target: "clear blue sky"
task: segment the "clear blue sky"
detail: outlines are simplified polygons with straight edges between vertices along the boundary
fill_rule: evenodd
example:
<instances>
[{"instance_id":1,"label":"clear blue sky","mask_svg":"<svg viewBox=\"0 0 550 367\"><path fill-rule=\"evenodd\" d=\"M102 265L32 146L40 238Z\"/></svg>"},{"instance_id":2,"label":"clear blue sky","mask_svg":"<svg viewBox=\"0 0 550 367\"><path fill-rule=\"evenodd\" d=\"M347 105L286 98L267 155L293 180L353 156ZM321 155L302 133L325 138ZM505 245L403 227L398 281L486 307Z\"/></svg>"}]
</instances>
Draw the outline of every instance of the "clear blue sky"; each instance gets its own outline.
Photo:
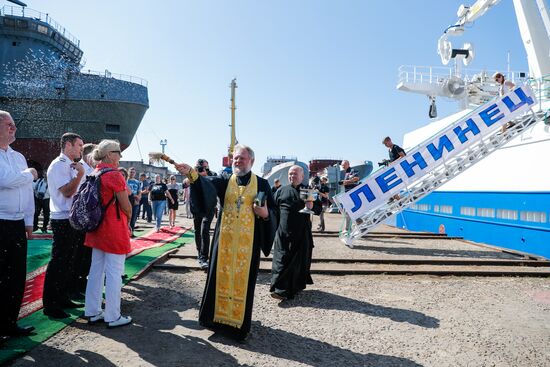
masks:
<instances>
[{"instance_id":1,"label":"clear blue sky","mask_svg":"<svg viewBox=\"0 0 550 367\"><path fill-rule=\"evenodd\" d=\"M44 2L27 0L29 7L49 14L78 38L87 61L86 68L139 76L148 80L150 105L135 138L122 159L132 160L147 159L147 152L160 150L159 140L168 139L167 153L177 160L193 163L199 158L206 158L214 169L219 169L229 143L230 101L229 82L237 77L237 139L256 150L256 173L269 155L293 155L306 162L315 157L329 157L376 161L388 154L380 141L388 134L400 145L404 133L427 123L427 97L396 91L398 66L403 65L442 66L436 50L437 40L447 26L456 21L456 10L462 2L453 0L397 1L330 1L326 0L232 1L176 1L104 0L90 1L56 0ZM507 69L507 51L511 51L511 70L527 70L527 64L511 0L504 0L480 19L461 37L451 38L455 48L468 41L475 45L476 57L470 69ZM455 103L438 102L439 117L457 110Z\"/></svg>"}]
</instances>

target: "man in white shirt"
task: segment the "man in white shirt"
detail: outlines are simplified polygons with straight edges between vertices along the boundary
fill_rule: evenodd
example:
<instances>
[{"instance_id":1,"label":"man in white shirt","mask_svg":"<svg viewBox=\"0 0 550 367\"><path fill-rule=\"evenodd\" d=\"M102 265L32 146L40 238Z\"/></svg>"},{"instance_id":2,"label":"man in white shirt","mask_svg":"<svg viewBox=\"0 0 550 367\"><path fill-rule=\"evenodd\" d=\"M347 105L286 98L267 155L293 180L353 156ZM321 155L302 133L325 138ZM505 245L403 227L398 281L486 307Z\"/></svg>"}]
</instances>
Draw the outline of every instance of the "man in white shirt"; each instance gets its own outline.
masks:
<instances>
[{"instance_id":1,"label":"man in white shirt","mask_svg":"<svg viewBox=\"0 0 550 367\"><path fill-rule=\"evenodd\" d=\"M34 327L20 327L16 323L22 302L26 278L27 239L32 237L34 206L32 183L37 176L35 168L29 168L23 155L13 150L9 145L15 141L15 133L17 129L11 116L8 112L0 111L0 294L2 298L0 302L0 344L10 337L28 335L33 331Z\"/></svg>"},{"instance_id":2,"label":"man in white shirt","mask_svg":"<svg viewBox=\"0 0 550 367\"><path fill-rule=\"evenodd\" d=\"M78 248L84 245L84 233L77 231L70 225L69 214L73 199L83 179L85 172L84 166L80 162L83 146L83 140L79 135L72 133L65 133L61 139L61 154L50 163L47 173L50 197L51 224L53 233L53 238L51 258L47 268L44 284L43 301L45 315L58 319L70 316L62 309L82 307L82 304L75 303L70 300L69 294L77 281L76 259Z\"/></svg>"}]
</instances>

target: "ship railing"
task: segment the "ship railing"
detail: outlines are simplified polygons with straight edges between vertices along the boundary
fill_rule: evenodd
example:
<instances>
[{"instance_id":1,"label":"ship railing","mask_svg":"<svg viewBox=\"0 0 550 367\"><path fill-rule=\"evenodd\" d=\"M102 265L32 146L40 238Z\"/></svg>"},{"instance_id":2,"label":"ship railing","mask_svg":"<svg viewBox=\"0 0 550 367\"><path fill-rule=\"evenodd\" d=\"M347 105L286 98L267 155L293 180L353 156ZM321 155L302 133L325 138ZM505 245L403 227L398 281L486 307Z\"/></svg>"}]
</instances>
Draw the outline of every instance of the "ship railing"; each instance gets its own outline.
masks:
<instances>
[{"instance_id":1,"label":"ship railing","mask_svg":"<svg viewBox=\"0 0 550 367\"><path fill-rule=\"evenodd\" d=\"M340 161L340 162L344 159L341 157L337 157L321 156L315 156L310 159L310 161L320 160L327 161Z\"/></svg>"},{"instance_id":2,"label":"ship railing","mask_svg":"<svg viewBox=\"0 0 550 367\"><path fill-rule=\"evenodd\" d=\"M37 20L46 23L56 30L60 34L68 40L80 48L80 41L57 22L50 17L48 13L43 13L30 8L11 6L5 5L0 8L0 16L13 16L27 18Z\"/></svg>"},{"instance_id":3,"label":"ship railing","mask_svg":"<svg viewBox=\"0 0 550 367\"><path fill-rule=\"evenodd\" d=\"M539 111L543 110L542 109L542 103L550 101L550 74L537 78L533 78L529 79L527 83L531 88L537 97L539 105Z\"/></svg>"},{"instance_id":4,"label":"ship railing","mask_svg":"<svg viewBox=\"0 0 550 367\"><path fill-rule=\"evenodd\" d=\"M297 157L295 156L268 156L267 158L268 162L270 160L278 160L285 161L297 160Z\"/></svg>"},{"instance_id":5,"label":"ship railing","mask_svg":"<svg viewBox=\"0 0 550 367\"><path fill-rule=\"evenodd\" d=\"M456 75L456 69L452 67L414 66L415 65L403 65L398 68L398 83L442 84L452 77ZM463 67L460 72L460 76L466 83L473 82L494 83L491 77L498 70L477 70ZM510 80L516 84L523 84L528 80L528 76L526 72L513 71L505 73L507 80Z\"/></svg>"},{"instance_id":6,"label":"ship railing","mask_svg":"<svg viewBox=\"0 0 550 367\"><path fill-rule=\"evenodd\" d=\"M89 70L81 70L81 73L84 74L93 75L106 78L112 78L137 84L139 84L145 87L148 87L148 81L142 78L134 76L123 74L112 73L108 70L102 71L96 71L87 69Z\"/></svg>"}]
</instances>

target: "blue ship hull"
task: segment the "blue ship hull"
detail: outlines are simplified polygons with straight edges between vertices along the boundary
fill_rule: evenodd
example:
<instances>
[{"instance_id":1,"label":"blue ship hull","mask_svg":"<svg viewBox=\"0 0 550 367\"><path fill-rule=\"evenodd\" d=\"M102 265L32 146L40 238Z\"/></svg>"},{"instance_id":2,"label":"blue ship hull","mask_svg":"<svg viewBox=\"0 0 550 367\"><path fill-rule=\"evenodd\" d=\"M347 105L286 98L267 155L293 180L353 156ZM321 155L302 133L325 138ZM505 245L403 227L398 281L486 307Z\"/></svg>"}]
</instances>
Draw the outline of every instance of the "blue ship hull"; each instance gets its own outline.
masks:
<instances>
[{"instance_id":1,"label":"blue ship hull","mask_svg":"<svg viewBox=\"0 0 550 367\"><path fill-rule=\"evenodd\" d=\"M441 192L432 193L410 208L397 215L397 226L416 231L444 232L452 236L461 236L466 239L550 258L550 224L549 220L550 192Z\"/></svg>"}]
</instances>

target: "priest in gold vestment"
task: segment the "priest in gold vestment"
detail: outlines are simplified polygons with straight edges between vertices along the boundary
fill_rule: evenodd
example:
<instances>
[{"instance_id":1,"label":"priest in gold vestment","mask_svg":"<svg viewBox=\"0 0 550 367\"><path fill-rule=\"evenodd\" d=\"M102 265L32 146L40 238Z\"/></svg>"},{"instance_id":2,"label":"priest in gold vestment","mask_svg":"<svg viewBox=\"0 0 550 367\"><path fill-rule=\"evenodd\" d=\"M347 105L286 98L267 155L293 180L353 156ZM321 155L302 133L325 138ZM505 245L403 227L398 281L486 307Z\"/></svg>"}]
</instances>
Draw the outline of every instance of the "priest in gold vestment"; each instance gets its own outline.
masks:
<instances>
[{"instance_id":1,"label":"priest in gold vestment","mask_svg":"<svg viewBox=\"0 0 550 367\"><path fill-rule=\"evenodd\" d=\"M220 176L206 177L200 176L187 164L175 164L178 171L190 179L192 197L195 203L204 207L206 211L215 205L218 197L222 208L218 218L212 242L208 274L199 314L199 323L210 329L221 332L239 340L245 339L250 329L254 292L259 266L261 252L269 256L277 226L274 203L269 183L251 172L254 161L254 151L246 146L238 145L234 147L233 164L233 173L229 178Z\"/></svg>"}]
</instances>

